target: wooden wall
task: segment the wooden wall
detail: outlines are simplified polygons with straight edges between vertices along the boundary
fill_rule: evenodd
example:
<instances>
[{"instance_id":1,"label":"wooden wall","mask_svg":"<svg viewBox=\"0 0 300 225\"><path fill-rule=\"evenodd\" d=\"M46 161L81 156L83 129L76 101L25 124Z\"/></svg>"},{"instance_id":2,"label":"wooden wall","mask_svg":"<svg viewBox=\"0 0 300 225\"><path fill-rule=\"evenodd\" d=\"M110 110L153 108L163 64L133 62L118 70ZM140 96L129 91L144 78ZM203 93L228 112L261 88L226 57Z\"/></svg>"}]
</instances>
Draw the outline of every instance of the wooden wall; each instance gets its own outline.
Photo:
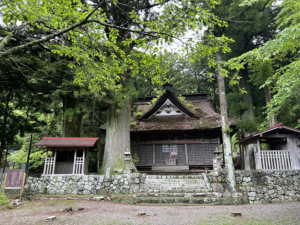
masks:
<instances>
[{"instance_id":1,"label":"wooden wall","mask_svg":"<svg viewBox=\"0 0 300 225\"><path fill-rule=\"evenodd\" d=\"M171 145L167 145L167 143L159 143L139 144L141 145L135 144L131 145L131 151L132 155L137 154L140 159L136 165L139 166L166 165L166 159L176 159L176 165L212 165L212 161L215 156L213 153L217 147L219 150L219 143L199 143L195 144L191 143L185 144L187 143L186 140L181 140L177 140L177 144L172 141ZM166 145L170 147L170 151L165 153ZM183 144L182 141L186 141Z\"/></svg>"}]
</instances>

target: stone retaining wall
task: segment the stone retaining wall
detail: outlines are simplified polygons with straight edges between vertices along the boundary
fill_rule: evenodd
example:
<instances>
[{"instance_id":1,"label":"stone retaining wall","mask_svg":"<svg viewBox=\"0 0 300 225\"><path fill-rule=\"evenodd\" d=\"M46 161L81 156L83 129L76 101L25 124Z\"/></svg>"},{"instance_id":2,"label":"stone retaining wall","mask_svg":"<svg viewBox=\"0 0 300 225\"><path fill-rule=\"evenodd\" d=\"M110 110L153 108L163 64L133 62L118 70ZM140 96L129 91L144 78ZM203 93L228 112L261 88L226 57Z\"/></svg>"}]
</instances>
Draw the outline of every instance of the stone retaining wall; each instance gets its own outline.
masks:
<instances>
[{"instance_id":1,"label":"stone retaining wall","mask_svg":"<svg viewBox=\"0 0 300 225\"><path fill-rule=\"evenodd\" d=\"M120 193L124 194L131 193L137 193L139 190L141 174L136 173L132 174L112 175L112 180L108 182L104 181L104 175L87 175L79 176L75 175L73 176L47 176L39 178L29 177L26 185L24 190L32 192L48 194L82 194L86 195L93 194L105 194L107 185L108 185L108 193L114 193L118 194Z\"/></svg>"},{"instance_id":2,"label":"stone retaining wall","mask_svg":"<svg viewBox=\"0 0 300 225\"><path fill-rule=\"evenodd\" d=\"M300 201L300 170L293 170L291 171L270 172L262 171L235 171L238 193L234 193L232 194L224 192L226 185L225 173L221 171L218 179L218 184L219 192L223 193L222 197L233 197L246 196L251 204L294 201ZM34 192L52 194L92 194L94 195L106 193L106 182L103 175L86 175L82 176L50 176L39 178L35 178L29 177L26 185L25 190ZM112 176L112 180L108 182L108 189L109 193L121 194L134 193L139 193L141 184L141 190L147 192L146 188L147 184L145 180L147 176L136 173L132 174L116 175ZM216 180L213 175L207 174L207 178L213 190L216 191ZM174 176L162 176L160 177L172 178ZM173 182L174 186L178 182Z\"/></svg>"},{"instance_id":3,"label":"stone retaining wall","mask_svg":"<svg viewBox=\"0 0 300 225\"><path fill-rule=\"evenodd\" d=\"M300 170L292 170L290 171L235 171L236 180L238 191L242 192L248 199L251 204L270 203L275 202L300 201ZM225 180L225 173L221 172L217 182L221 182L217 185L222 188L226 187ZM208 175L208 178L212 184L213 189L215 190L216 184L215 177ZM230 193L225 193L222 195L230 197Z\"/></svg>"}]
</instances>

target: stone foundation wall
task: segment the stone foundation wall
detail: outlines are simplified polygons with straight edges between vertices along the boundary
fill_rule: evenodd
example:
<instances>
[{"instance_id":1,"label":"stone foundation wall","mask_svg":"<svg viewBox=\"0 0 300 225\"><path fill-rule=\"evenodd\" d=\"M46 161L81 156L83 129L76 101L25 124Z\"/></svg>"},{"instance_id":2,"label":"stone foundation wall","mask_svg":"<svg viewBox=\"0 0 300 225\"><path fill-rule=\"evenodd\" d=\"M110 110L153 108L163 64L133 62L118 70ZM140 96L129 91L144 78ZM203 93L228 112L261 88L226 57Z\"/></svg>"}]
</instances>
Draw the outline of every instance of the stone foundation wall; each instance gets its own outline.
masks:
<instances>
[{"instance_id":1,"label":"stone foundation wall","mask_svg":"<svg viewBox=\"0 0 300 225\"><path fill-rule=\"evenodd\" d=\"M243 193L248 199L251 204L256 204L277 202L298 201L300 200L300 170L292 170L290 171L235 171L236 180L237 186L238 191ZM218 176L219 188L221 185L221 192L226 186L225 181L225 173L221 172L219 178ZM212 185L214 192L216 189L216 179L211 175L207 175L208 178ZM227 193L223 195L229 196L231 194Z\"/></svg>"},{"instance_id":2,"label":"stone foundation wall","mask_svg":"<svg viewBox=\"0 0 300 225\"><path fill-rule=\"evenodd\" d=\"M87 195L91 194L95 195L100 194L105 194L108 185L108 191L111 195L112 193L119 194L135 193L139 192L139 188L140 184L141 174L135 173L133 174L113 175L112 180L108 182L104 181L104 175L94 175L72 176L47 176L39 178L29 177L27 183L24 188L26 192L27 191L38 193L51 194L82 194Z\"/></svg>"},{"instance_id":3,"label":"stone foundation wall","mask_svg":"<svg viewBox=\"0 0 300 225\"><path fill-rule=\"evenodd\" d=\"M277 202L300 201L300 170L293 170L291 171L270 172L262 171L235 171L238 193L229 194L225 192L226 186L226 180L224 171L220 172L218 179L218 187L223 197L235 197L246 196L251 204L256 204ZM103 175L86 175L82 176L50 176L39 178L35 178L29 177L26 185L25 190L38 193L57 194L83 194L87 195L91 194L96 195L106 193L106 182ZM168 182L164 179L170 179L167 184L171 189L175 188L176 192L189 192L185 190L181 190L183 183L178 179L188 179L199 180L197 187L201 184L200 179L202 175L174 176L156 176L160 179L136 173L135 173L131 174L116 175L112 176L112 180L108 182L108 192L117 194L138 193L140 189L144 192L152 192L146 188L149 183L159 184L159 182ZM212 174L205 175L213 190L211 191L216 191L216 179ZM185 182L187 186L190 182ZM174 187L178 184L178 188Z\"/></svg>"}]
</instances>

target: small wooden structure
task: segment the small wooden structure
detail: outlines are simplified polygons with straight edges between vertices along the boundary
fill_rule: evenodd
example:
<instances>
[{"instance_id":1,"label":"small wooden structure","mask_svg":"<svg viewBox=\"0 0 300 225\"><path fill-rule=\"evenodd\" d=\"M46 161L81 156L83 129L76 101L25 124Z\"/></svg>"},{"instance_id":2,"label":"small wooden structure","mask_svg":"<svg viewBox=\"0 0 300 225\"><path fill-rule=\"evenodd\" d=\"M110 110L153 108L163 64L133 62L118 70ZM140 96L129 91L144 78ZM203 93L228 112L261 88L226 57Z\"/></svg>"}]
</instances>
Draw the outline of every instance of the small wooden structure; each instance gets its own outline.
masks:
<instances>
[{"instance_id":1,"label":"small wooden structure","mask_svg":"<svg viewBox=\"0 0 300 225\"><path fill-rule=\"evenodd\" d=\"M153 173L160 172L188 172L186 173L211 171L213 167L213 158L216 156L212 153L217 149L220 150L220 144L222 144L221 117L215 110L208 93L187 94L181 95L186 99L184 100L175 94L172 85L168 84L164 86L165 91L153 104L149 104L154 97L139 98L137 102L133 105L134 112L131 118L131 127L130 131L131 151L132 156L138 155L138 161L136 164L137 169L142 172L149 172ZM231 134L232 136L236 130L234 119L229 119L230 123L230 127L234 130ZM105 132L105 125L99 129Z\"/></svg>"},{"instance_id":2,"label":"small wooden structure","mask_svg":"<svg viewBox=\"0 0 300 225\"><path fill-rule=\"evenodd\" d=\"M247 137L238 142L238 144L242 145L244 160L245 170L250 170L250 162L249 158L248 147L250 144L254 144L254 148L255 168L258 170L285 170L300 169L300 130L283 125L283 123L280 123L266 130L256 134ZM261 143L265 143L269 145L269 150L261 150Z\"/></svg>"},{"instance_id":3,"label":"small wooden structure","mask_svg":"<svg viewBox=\"0 0 300 225\"><path fill-rule=\"evenodd\" d=\"M38 146L47 146L47 151L45 160L43 176L59 175L64 174L77 175L88 174L89 152L98 151L97 142L98 138L61 137L43 137L42 140L33 145ZM51 158L48 153L50 150L52 153Z\"/></svg>"}]
</instances>

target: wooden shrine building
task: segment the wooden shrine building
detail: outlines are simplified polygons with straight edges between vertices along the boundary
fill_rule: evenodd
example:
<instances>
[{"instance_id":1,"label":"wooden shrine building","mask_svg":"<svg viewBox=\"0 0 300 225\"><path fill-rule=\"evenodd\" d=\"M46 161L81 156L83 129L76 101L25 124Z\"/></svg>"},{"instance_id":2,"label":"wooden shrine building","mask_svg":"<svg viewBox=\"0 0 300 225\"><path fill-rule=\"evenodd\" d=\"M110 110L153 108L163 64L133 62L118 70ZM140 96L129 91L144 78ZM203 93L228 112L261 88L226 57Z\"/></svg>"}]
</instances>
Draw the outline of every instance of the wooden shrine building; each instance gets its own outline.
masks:
<instances>
[{"instance_id":1,"label":"wooden shrine building","mask_svg":"<svg viewBox=\"0 0 300 225\"><path fill-rule=\"evenodd\" d=\"M171 84L164 85L165 92L151 106L149 104L153 97L141 98L133 105L133 113L131 119L130 140L131 138L131 155L137 154L139 160L136 164L137 170L145 172L200 172L206 170L212 170L213 158L216 156L212 153L216 150L220 150L220 144L222 143L221 122L221 116L215 112L212 102L208 94L188 94L182 95L185 100L175 94ZM235 123L233 119L229 119L231 127L235 130ZM100 130L105 131L105 127L100 127Z\"/></svg>"},{"instance_id":2,"label":"wooden shrine building","mask_svg":"<svg viewBox=\"0 0 300 225\"><path fill-rule=\"evenodd\" d=\"M67 174L72 175L77 175L88 174L89 156L89 152L98 151L98 138L61 137L43 137L42 140L34 144L36 146L43 146L47 147L44 169L43 175L46 176ZM49 156L48 152L53 153Z\"/></svg>"},{"instance_id":3,"label":"wooden shrine building","mask_svg":"<svg viewBox=\"0 0 300 225\"><path fill-rule=\"evenodd\" d=\"M283 125L283 123L280 123L274 126L273 126L268 129L263 131L256 134L251 135L243 139L237 143L241 145L243 150L243 154L244 160L245 170L250 170L250 164L249 153L248 148L251 143L254 147L255 169L260 170L285 170L300 169L300 130ZM268 144L264 146L267 149L262 149L261 144L263 143Z\"/></svg>"}]
</instances>

